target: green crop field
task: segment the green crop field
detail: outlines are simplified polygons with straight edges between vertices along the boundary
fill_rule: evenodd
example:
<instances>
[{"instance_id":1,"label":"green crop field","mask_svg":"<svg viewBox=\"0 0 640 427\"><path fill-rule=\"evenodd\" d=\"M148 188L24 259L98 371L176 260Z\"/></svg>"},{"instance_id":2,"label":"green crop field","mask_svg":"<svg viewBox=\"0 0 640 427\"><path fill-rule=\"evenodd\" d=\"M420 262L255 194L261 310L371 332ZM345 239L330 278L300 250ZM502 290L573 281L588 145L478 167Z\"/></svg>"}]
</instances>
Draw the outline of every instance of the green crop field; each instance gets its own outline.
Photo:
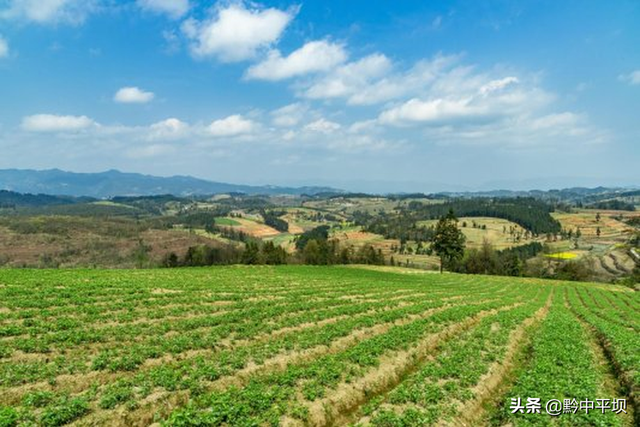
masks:
<instances>
[{"instance_id":1,"label":"green crop field","mask_svg":"<svg viewBox=\"0 0 640 427\"><path fill-rule=\"evenodd\" d=\"M416 270L339 267L237 267L143 270L0 270L0 425L162 425L177 426L344 425L409 426L438 424L459 425L637 425L638 394L640 383L640 298L637 292L618 286L497 277L430 273ZM525 407L528 398L540 398L541 413L512 412L512 404L520 399ZM568 411L555 417L544 412L550 399L567 400ZM591 410L579 406L588 399L594 404ZM625 415L619 403L615 399L626 399Z\"/></svg>"}]
</instances>

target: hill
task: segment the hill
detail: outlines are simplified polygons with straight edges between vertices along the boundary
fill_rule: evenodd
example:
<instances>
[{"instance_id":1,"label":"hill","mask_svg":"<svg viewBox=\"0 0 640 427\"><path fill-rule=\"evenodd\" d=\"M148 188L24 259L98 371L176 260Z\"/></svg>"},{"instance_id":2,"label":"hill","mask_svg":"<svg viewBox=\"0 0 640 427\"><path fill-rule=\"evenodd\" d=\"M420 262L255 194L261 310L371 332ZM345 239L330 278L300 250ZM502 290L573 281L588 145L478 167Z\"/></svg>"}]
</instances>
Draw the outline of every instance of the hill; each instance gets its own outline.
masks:
<instances>
[{"instance_id":1,"label":"hill","mask_svg":"<svg viewBox=\"0 0 640 427\"><path fill-rule=\"evenodd\" d=\"M0 171L0 189L23 193L74 196L86 196L98 198L108 198L116 196L136 196L166 194L170 194L178 196L206 195L226 193L265 194L269 195L282 194L299 195L341 191L328 187L301 187L257 186L243 185L210 181L187 176L181 176L161 177L136 173L126 173L114 170L97 173L79 173L63 171L58 169L38 170L5 169Z\"/></svg>"}]
</instances>

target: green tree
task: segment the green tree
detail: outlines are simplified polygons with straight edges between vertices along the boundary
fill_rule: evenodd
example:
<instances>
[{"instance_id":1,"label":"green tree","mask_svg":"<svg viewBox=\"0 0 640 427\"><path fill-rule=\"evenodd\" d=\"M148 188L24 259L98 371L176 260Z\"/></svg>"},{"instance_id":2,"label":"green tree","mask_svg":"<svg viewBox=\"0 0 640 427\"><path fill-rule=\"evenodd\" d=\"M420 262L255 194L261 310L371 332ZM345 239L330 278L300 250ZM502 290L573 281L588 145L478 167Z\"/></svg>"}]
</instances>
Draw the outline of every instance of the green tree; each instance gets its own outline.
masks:
<instances>
[{"instance_id":1,"label":"green tree","mask_svg":"<svg viewBox=\"0 0 640 427\"><path fill-rule=\"evenodd\" d=\"M255 242L249 242L246 244L246 248L242 255L242 264L261 264L260 255L259 245Z\"/></svg>"},{"instance_id":2,"label":"green tree","mask_svg":"<svg viewBox=\"0 0 640 427\"><path fill-rule=\"evenodd\" d=\"M281 246L275 245L272 241L268 241L261 247L262 256L264 260L265 264L272 265L276 265L285 264L287 259L287 254L285 250Z\"/></svg>"},{"instance_id":3,"label":"green tree","mask_svg":"<svg viewBox=\"0 0 640 427\"><path fill-rule=\"evenodd\" d=\"M305 264L318 265L323 264L323 258L320 245L316 239L312 239L307 241L303 250L303 255Z\"/></svg>"},{"instance_id":4,"label":"green tree","mask_svg":"<svg viewBox=\"0 0 640 427\"><path fill-rule=\"evenodd\" d=\"M450 267L456 261L462 258L464 254L465 244L466 239L464 235L457 227L457 219L452 209L448 211L448 215L440 217L435 229L435 234L432 240L432 247L440 259L440 272L442 273L444 266Z\"/></svg>"}]
</instances>

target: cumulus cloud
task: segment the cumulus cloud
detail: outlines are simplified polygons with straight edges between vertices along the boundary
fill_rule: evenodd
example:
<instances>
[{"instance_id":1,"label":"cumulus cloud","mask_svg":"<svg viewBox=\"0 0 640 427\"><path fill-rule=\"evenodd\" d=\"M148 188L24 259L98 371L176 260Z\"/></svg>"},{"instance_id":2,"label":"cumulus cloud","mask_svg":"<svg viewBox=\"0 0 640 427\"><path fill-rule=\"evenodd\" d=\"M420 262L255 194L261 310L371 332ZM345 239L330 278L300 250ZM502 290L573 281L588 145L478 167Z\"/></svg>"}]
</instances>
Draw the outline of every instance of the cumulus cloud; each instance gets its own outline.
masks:
<instances>
[{"instance_id":1,"label":"cumulus cloud","mask_svg":"<svg viewBox=\"0 0 640 427\"><path fill-rule=\"evenodd\" d=\"M321 133L328 134L332 133L340 129L341 125L335 122L330 121L323 118L317 120L308 124L304 128L304 130Z\"/></svg>"},{"instance_id":2,"label":"cumulus cloud","mask_svg":"<svg viewBox=\"0 0 640 427\"><path fill-rule=\"evenodd\" d=\"M21 125L22 129L32 132L75 132L97 126L96 122L86 116L68 116L48 114L38 114L24 117Z\"/></svg>"},{"instance_id":3,"label":"cumulus cloud","mask_svg":"<svg viewBox=\"0 0 640 427\"><path fill-rule=\"evenodd\" d=\"M225 118L213 121L207 128L208 134L215 137L229 137L250 134L256 129L256 123L249 119L247 119L240 115L232 115Z\"/></svg>"},{"instance_id":4,"label":"cumulus cloud","mask_svg":"<svg viewBox=\"0 0 640 427\"><path fill-rule=\"evenodd\" d=\"M294 9L285 11L274 8L262 9L252 5L247 6L243 3L233 3L226 6L219 6L210 18L202 21L191 19L186 20L182 26L183 33L191 40L190 49L193 55L199 58L214 57L223 62L236 62L254 58L259 50L270 46L277 42L283 32L298 11Z\"/></svg>"},{"instance_id":5,"label":"cumulus cloud","mask_svg":"<svg viewBox=\"0 0 640 427\"><path fill-rule=\"evenodd\" d=\"M332 72L316 81L303 92L303 96L313 99L323 99L344 97L348 97L354 95L359 90L367 86L371 81L384 75L390 70L392 65L390 60L384 55L380 54L372 54L357 61L348 63L338 68Z\"/></svg>"},{"instance_id":6,"label":"cumulus cloud","mask_svg":"<svg viewBox=\"0 0 640 427\"><path fill-rule=\"evenodd\" d=\"M150 11L156 13L165 14L171 18L178 19L184 16L189 11L190 7L189 0L137 0L138 6L144 10Z\"/></svg>"},{"instance_id":7,"label":"cumulus cloud","mask_svg":"<svg viewBox=\"0 0 640 427\"><path fill-rule=\"evenodd\" d=\"M343 98L351 105L374 105L421 92L459 61L459 55L437 55L432 59L419 61L408 69L402 70L383 54L377 53L343 65L303 86L303 90L299 91L298 95L312 99L320 99Z\"/></svg>"},{"instance_id":8,"label":"cumulus cloud","mask_svg":"<svg viewBox=\"0 0 640 427\"><path fill-rule=\"evenodd\" d=\"M620 75L619 78L621 81L626 82L632 85L640 85L640 70L636 70L626 75Z\"/></svg>"},{"instance_id":9,"label":"cumulus cloud","mask_svg":"<svg viewBox=\"0 0 640 427\"><path fill-rule=\"evenodd\" d=\"M8 56L9 54L9 46L7 41L0 34L0 59Z\"/></svg>"},{"instance_id":10,"label":"cumulus cloud","mask_svg":"<svg viewBox=\"0 0 640 427\"><path fill-rule=\"evenodd\" d=\"M461 77L459 72L453 72L450 76L445 76L434 84L426 99L413 98L396 106L387 109L380 114L379 119L381 123L395 125L415 123L433 124L437 125L457 121L484 121L498 120L504 117L530 114L549 102L552 96L535 87L529 87L519 84L519 79L512 76L496 79L491 79L486 75L468 75L464 73L468 78L465 83L458 86L454 84Z\"/></svg>"},{"instance_id":11,"label":"cumulus cloud","mask_svg":"<svg viewBox=\"0 0 640 427\"><path fill-rule=\"evenodd\" d=\"M176 118L171 118L152 124L149 128L149 139L153 140L166 139L178 139L183 137L189 132L189 125L186 123Z\"/></svg>"},{"instance_id":12,"label":"cumulus cloud","mask_svg":"<svg viewBox=\"0 0 640 427\"><path fill-rule=\"evenodd\" d=\"M155 96L153 92L144 91L137 87L123 87L117 91L113 98L115 102L122 103L146 103L151 101Z\"/></svg>"},{"instance_id":13,"label":"cumulus cloud","mask_svg":"<svg viewBox=\"0 0 640 427\"><path fill-rule=\"evenodd\" d=\"M53 24L58 23L81 24L86 19L89 14L97 10L97 2L94 0L9 0L7 8L0 10L0 17L7 19L16 19L34 22L41 24Z\"/></svg>"},{"instance_id":14,"label":"cumulus cloud","mask_svg":"<svg viewBox=\"0 0 640 427\"><path fill-rule=\"evenodd\" d=\"M309 42L293 52L289 56L283 57L280 52L276 50L272 50L266 59L261 62L250 67L246 73L246 77L252 79L258 79L274 81L286 79L297 76L320 72L325 72L330 70L347 59L347 54L342 45L329 42L324 40Z\"/></svg>"}]
</instances>

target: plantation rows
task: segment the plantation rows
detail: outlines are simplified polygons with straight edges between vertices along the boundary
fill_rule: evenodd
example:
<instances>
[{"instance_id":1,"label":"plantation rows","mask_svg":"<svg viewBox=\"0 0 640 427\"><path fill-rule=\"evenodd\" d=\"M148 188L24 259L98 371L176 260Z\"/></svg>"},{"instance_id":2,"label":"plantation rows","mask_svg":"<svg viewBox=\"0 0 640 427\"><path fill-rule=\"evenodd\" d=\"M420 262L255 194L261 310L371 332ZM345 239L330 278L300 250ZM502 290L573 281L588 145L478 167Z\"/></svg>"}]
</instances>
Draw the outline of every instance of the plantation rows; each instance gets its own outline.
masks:
<instances>
[{"instance_id":1,"label":"plantation rows","mask_svg":"<svg viewBox=\"0 0 640 427\"><path fill-rule=\"evenodd\" d=\"M294 267L290 266L139 271L62 271L0 270L0 425L147 425L157 422L172 426L203 425L344 425L405 426L442 424L463 425L551 425L635 425L640 377L640 298L626 288L485 276L394 273L356 268ZM544 402L549 400L626 399L626 411L578 410L553 417L545 412ZM538 397L543 403L540 413L513 411L512 402Z\"/></svg>"}]
</instances>

